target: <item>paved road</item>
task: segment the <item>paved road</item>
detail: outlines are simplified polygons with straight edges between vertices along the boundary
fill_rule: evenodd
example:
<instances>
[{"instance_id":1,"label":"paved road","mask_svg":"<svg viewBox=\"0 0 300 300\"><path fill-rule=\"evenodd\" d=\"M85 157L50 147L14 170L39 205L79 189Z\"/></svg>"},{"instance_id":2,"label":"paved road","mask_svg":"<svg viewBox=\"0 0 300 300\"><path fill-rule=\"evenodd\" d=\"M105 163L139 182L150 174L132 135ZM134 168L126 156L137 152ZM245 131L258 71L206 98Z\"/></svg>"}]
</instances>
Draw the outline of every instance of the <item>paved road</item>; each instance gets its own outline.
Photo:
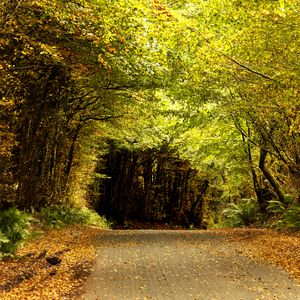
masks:
<instances>
[{"instance_id":1,"label":"paved road","mask_svg":"<svg viewBox=\"0 0 300 300\"><path fill-rule=\"evenodd\" d=\"M187 299L200 300L260 300L264 299L271 300L281 299L300 300L300 286L291 280L287 273L277 268L261 262L256 262L240 255L233 245L225 242L222 237L206 231L188 231L134 230L120 231L105 231L99 238L100 246L97 259L83 295L79 298L89 300L116 299L120 300L127 299L142 299L183 300Z\"/></svg>"}]
</instances>

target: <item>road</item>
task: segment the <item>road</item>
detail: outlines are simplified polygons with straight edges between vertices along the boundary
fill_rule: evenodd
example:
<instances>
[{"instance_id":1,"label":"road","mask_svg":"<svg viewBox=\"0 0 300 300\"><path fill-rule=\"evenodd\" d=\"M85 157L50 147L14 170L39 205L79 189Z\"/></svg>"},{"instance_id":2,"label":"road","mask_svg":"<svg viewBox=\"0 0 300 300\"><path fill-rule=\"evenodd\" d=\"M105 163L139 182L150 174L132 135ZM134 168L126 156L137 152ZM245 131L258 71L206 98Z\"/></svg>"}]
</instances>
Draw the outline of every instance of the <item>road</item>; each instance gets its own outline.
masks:
<instances>
[{"instance_id":1,"label":"road","mask_svg":"<svg viewBox=\"0 0 300 300\"><path fill-rule=\"evenodd\" d=\"M91 300L114 299L120 300L131 299L183 300L187 299L200 300L272 300L281 299L300 300L300 286L290 279L288 273L276 267L265 263L252 260L239 254L238 250L231 244L227 243L222 236L204 231L190 231L136 230L109 230L103 232L99 237L99 245L98 255L90 277L85 288L85 292L79 299Z\"/></svg>"}]
</instances>

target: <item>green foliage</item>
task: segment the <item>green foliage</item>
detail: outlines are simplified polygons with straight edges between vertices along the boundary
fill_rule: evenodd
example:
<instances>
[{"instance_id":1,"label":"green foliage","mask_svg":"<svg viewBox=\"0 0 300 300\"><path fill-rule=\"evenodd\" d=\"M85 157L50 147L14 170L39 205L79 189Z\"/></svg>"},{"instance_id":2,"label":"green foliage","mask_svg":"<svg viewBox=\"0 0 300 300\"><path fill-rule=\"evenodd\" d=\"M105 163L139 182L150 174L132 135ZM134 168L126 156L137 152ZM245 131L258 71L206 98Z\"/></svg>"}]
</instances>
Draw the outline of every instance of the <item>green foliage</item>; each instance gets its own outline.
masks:
<instances>
[{"instance_id":1,"label":"green foliage","mask_svg":"<svg viewBox=\"0 0 300 300\"><path fill-rule=\"evenodd\" d=\"M284 213L286 209L285 205L281 201L275 200L270 200L268 203L268 205L267 210L272 213L276 214L280 214Z\"/></svg>"},{"instance_id":2,"label":"green foliage","mask_svg":"<svg viewBox=\"0 0 300 300\"><path fill-rule=\"evenodd\" d=\"M285 228L295 230L300 230L300 205L290 207L283 215L283 219L282 217L283 224L285 224Z\"/></svg>"},{"instance_id":3,"label":"green foliage","mask_svg":"<svg viewBox=\"0 0 300 300\"><path fill-rule=\"evenodd\" d=\"M42 208L39 215L46 224L48 226L55 228L59 228L68 225L80 224L97 226L103 228L108 228L109 226L106 220L100 216L94 211L85 207L73 207L69 205L53 205L49 207Z\"/></svg>"},{"instance_id":4,"label":"green foliage","mask_svg":"<svg viewBox=\"0 0 300 300\"><path fill-rule=\"evenodd\" d=\"M1 244L4 243L8 243L9 241L9 239L3 234L5 233L2 233L1 229L0 231L0 246L1 248Z\"/></svg>"},{"instance_id":5,"label":"green foliage","mask_svg":"<svg viewBox=\"0 0 300 300\"><path fill-rule=\"evenodd\" d=\"M232 203L228 204L228 206L222 211L223 221L224 226L233 227L240 227L249 226L258 222L260 218L259 209L257 202L255 199L243 199L238 203L236 204Z\"/></svg>"},{"instance_id":6,"label":"green foliage","mask_svg":"<svg viewBox=\"0 0 300 300\"><path fill-rule=\"evenodd\" d=\"M276 210L272 209L272 212L277 213L277 217L275 221L273 220L270 221L270 227L282 230L300 230L300 205L293 205L288 208L285 208L280 206L278 210L278 208L279 204L275 203L275 209ZM272 207L273 208L273 204L270 204L272 205L268 207L269 211Z\"/></svg>"},{"instance_id":7,"label":"green foliage","mask_svg":"<svg viewBox=\"0 0 300 300\"><path fill-rule=\"evenodd\" d=\"M63 196L67 186L69 201L82 205L86 190L93 179L93 173L99 151L97 147L106 136L117 138L130 149L152 148L167 144L176 150L209 178L211 185L223 191L222 200L253 197L252 172L257 166L260 146L269 151L272 161L268 167L293 195L299 195L299 185L295 174L299 174L300 116L297 111L300 73L299 64L295 63L299 55L299 0L291 1L222 0L210 1L137 1L80 0L76 1L48 0L30 1L4 0L0 10L1 27L0 32L1 76L0 100L1 122L0 167L3 171L0 177L0 199L20 199L16 193L21 193L24 207L35 206L39 208L46 203L54 203ZM52 207L41 211L55 225L85 222L84 211L70 207ZM233 207L227 207L234 215L251 214L249 205L242 209L244 201ZM273 202L268 209L279 214L284 212L280 204ZM251 164L245 146L249 143L251 147ZM0 238L2 245L6 243L3 232ZM259 180L264 181L263 175L258 173ZM126 116L116 120L114 116ZM95 121L102 121L100 126Z\"/></svg>"},{"instance_id":8,"label":"green foliage","mask_svg":"<svg viewBox=\"0 0 300 300\"><path fill-rule=\"evenodd\" d=\"M40 219L46 223L46 225L55 228L62 227L66 225L81 224L92 225L107 229L109 225L105 219L101 217L94 211L85 207L79 208L63 205L54 205L43 209L37 214L35 218L28 214L15 208L3 211L0 212L0 257L14 254L19 247L33 234L31 228L30 228L34 221Z\"/></svg>"},{"instance_id":9,"label":"green foliage","mask_svg":"<svg viewBox=\"0 0 300 300\"><path fill-rule=\"evenodd\" d=\"M0 256L14 253L17 249L30 235L29 227L33 218L25 212L20 211L15 208L11 208L11 209L0 212Z\"/></svg>"}]
</instances>

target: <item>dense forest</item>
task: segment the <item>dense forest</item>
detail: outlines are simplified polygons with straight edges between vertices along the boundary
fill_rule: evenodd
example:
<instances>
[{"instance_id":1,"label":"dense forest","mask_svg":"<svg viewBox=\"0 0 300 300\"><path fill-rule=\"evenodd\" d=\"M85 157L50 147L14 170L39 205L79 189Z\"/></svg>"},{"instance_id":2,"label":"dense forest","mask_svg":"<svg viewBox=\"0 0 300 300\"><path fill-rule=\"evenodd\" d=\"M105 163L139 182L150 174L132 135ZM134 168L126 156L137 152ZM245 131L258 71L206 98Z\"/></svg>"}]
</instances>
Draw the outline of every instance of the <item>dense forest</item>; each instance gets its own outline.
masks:
<instances>
[{"instance_id":1,"label":"dense forest","mask_svg":"<svg viewBox=\"0 0 300 300\"><path fill-rule=\"evenodd\" d=\"M0 12L0 207L2 211L12 208L33 212L62 205L93 208L103 215L123 223L128 219L165 222L188 227L210 227L223 222L233 226L247 226L253 224L300 227L300 49L300 0L221 0L162 1L152 0L69 0L1 0Z\"/></svg>"}]
</instances>

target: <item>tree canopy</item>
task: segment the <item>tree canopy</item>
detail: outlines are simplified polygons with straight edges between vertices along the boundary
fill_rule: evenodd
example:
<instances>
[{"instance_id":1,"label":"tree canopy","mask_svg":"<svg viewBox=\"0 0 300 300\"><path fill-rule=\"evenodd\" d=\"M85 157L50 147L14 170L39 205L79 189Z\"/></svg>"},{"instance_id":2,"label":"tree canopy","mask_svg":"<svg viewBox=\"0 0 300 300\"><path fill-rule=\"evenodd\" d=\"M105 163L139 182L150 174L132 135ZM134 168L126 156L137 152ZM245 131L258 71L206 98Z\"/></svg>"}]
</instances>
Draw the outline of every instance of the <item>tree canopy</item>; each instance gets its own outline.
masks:
<instances>
[{"instance_id":1,"label":"tree canopy","mask_svg":"<svg viewBox=\"0 0 300 300\"><path fill-rule=\"evenodd\" d=\"M201 174L201 179L210 182L209 199L226 202L235 202L243 198L257 198L261 211L266 212L268 201L276 199L285 205L300 201L300 109L299 104L300 74L299 51L300 33L299 0L258 1L200 0L183 1L133 0L114 1L110 0L3 0L0 10L0 76L2 84L0 88L0 166L3 171L0 177L1 206L38 207L60 202L97 202L93 185L101 176L101 166L111 140L127 151L141 152L167 149L166 153L174 153Z\"/></svg>"}]
</instances>

